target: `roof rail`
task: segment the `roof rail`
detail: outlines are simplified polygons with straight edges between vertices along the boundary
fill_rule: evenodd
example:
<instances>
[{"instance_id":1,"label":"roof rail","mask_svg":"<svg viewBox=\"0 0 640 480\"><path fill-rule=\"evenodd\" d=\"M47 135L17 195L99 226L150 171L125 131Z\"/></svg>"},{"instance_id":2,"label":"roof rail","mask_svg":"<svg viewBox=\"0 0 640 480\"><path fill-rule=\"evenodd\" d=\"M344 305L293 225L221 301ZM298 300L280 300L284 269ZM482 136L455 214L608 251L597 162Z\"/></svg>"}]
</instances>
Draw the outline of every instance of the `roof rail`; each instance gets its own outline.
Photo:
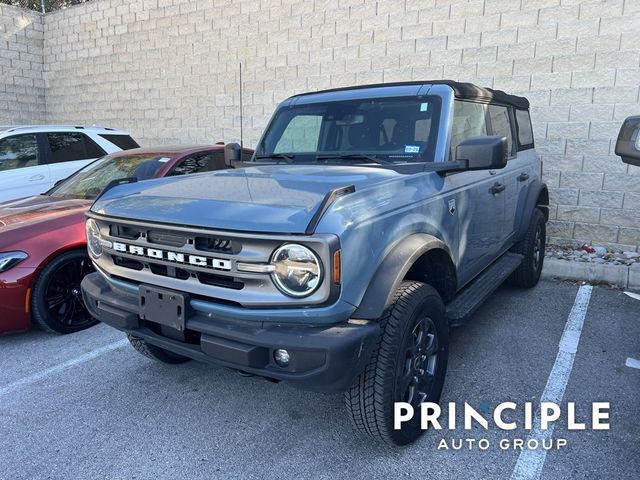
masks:
<instances>
[{"instance_id":1,"label":"roof rail","mask_svg":"<svg viewBox=\"0 0 640 480\"><path fill-rule=\"evenodd\" d=\"M121 129L116 129L109 127L104 127L96 125L85 126L77 125L55 125L22 125L4 126L0 126L0 130L7 132L11 132L19 130L28 129L64 128L80 130L95 129L110 131L115 131Z\"/></svg>"}]
</instances>

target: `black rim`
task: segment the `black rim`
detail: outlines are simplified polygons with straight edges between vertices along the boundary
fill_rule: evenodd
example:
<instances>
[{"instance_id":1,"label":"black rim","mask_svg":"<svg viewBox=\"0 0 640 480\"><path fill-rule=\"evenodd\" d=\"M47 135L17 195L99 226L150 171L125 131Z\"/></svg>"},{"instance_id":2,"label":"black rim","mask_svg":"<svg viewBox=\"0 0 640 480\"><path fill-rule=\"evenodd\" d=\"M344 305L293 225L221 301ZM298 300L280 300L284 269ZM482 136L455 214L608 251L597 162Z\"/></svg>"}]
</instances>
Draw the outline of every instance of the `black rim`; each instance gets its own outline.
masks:
<instances>
[{"instance_id":1,"label":"black rim","mask_svg":"<svg viewBox=\"0 0 640 480\"><path fill-rule=\"evenodd\" d=\"M431 393L435 377L438 359L438 339L436 327L432 319L424 315L417 320L406 343L403 368L399 382L399 395L401 400L416 406L427 399Z\"/></svg>"},{"instance_id":2,"label":"black rim","mask_svg":"<svg viewBox=\"0 0 640 480\"><path fill-rule=\"evenodd\" d=\"M539 224L536 229L534 245L533 258L533 264L534 270L538 270L540 266L543 253L543 249L544 247L542 241L542 229Z\"/></svg>"},{"instance_id":3,"label":"black rim","mask_svg":"<svg viewBox=\"0 0 640 480\"><path fill-rule=\"evenodd\" d=\"M86 309L81 294L80 284L85 275L92 272L93 268L89 259L70 259L60 265L50 274L45 290L45 306L49 317L61 325L68 327L82 327L94 322Z\"/></svg>"}]
</instances>

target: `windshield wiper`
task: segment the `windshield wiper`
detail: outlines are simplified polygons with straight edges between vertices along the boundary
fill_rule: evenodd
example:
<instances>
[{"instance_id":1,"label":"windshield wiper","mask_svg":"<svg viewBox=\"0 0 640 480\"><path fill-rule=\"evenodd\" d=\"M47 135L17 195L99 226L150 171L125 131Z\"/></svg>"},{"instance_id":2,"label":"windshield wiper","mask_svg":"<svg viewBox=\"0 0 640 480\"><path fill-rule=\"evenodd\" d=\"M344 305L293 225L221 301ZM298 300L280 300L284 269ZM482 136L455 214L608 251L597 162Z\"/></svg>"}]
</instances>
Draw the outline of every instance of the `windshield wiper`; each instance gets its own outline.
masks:
<instances>
[{"instance_id":1,"label":"windshield wiper","mask_svg":"<svg viewBox=\"0 0 640 480\"><path fill-rule=\"evenodd\" d=\"M334 154L327 154L319 155L315 158L319 161L322 160L336 159L355 160L367 160L372 163L381 164L393 164L393 162L381 159L373 155L358 153L346 154L348 153L338 153Z\"/></svg>"},{"instance_id":2,"label":"windshield wiper","mask_svg":"<svg viewBox=\"0 0 640 480\"><path fill-rule=\"evenodd\" d=\"M274 153L270 154L255 155L256 160L265 159L273 159L278 161L279 164L279 160L283 160L289 164L293 163L295 157L293 154L281 153Z\"/></svg>"}]
</instances>

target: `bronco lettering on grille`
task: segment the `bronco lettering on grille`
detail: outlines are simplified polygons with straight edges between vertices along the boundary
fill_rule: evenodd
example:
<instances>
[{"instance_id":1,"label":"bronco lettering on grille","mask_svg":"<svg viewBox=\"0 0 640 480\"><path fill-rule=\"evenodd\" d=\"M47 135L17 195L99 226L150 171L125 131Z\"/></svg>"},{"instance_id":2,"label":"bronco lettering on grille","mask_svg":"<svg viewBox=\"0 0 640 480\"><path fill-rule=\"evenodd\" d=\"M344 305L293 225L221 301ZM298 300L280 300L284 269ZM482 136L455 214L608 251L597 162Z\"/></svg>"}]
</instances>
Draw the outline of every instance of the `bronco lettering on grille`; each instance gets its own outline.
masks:
<instances>
[{"instance_id":1,"label":"bronco lettering on grille","mask_svg":"<svg viewBox=\"0 0 640 480\"><path fill-rule=\"evenodd\" d=\"M212 268L212 269L230 271L231 269L231 261L228 260L189 254L139 246L126 244L119 242L112 242L112 248L116 251L146 257L152 259L157 259L194 266Z\"/></svg>"}]
</instances>

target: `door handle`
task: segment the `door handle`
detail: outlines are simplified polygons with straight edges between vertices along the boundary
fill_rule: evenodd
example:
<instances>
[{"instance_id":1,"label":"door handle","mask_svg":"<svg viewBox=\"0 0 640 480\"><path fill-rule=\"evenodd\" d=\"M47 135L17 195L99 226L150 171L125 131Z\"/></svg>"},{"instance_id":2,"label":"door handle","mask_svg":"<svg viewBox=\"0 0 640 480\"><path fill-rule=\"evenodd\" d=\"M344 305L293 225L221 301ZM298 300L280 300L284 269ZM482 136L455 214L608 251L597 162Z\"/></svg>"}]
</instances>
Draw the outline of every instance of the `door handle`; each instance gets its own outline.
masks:
<instances>
[{"instance_id":1,"label":"door handle","mask_svg":"<svg viewBox=\"0 0 640 480\"><path fill-rule=\"evenodd\" d=\"M489 193L493 194L494 195L499 193L505 190L505 185L500 183L496 183L489 189Z\"/></svg>"},{"instance_id":2,"label":"door handle","mask_svg":"<svg viewBox=\"0 0 640 480\"><path fill-rule=\"evenodd\" d=\"M32 176L27 180L31 181L35 181L42 180L46 177L45 176L41 174L37 174Z\"/></svg>"},{"instance_id":3,"label":"door handle","mask_svg":"<svg viewBox=\"0 0 640 480\"><path fill-rule=\"evenodd\" d=\"M517 179L519 182L523 182L529 179L530 177L528 173L522 172L517 178Z\"/></svg>"}]
</instances>

